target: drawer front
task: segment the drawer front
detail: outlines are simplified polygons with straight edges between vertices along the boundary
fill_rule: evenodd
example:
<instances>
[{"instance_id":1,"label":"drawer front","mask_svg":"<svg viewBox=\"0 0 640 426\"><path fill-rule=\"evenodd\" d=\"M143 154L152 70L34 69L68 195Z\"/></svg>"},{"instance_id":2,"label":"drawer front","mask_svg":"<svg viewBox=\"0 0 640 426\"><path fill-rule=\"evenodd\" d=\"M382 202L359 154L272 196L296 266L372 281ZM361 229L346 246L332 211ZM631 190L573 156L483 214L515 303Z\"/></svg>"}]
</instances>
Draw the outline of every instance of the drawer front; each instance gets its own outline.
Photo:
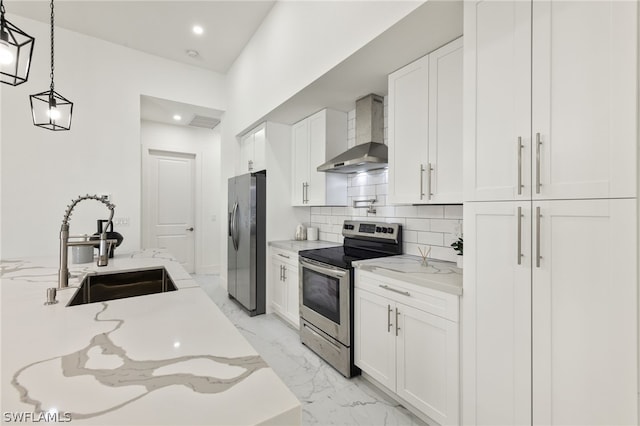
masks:
<instances>
[{"instance_id":1,"label":"drawer front","mask_svg":"<svg viewBox=\"0 0 640 426\"><path fill-rule=\"evenodd\" d=\"M455 322L459 322L459 296L405 282L403 281L381 276L371 272L355 269L355 287L362 289L423 311Z\"/></svg>"},{"instance_id":2,"label":"drawer front","mask_svg":"<svg viewBox=\"0 0 640 426\"><path fill-rule=\"evenodd\" d=\"M297 273L298 261L298 254L294 252L272 247L271 250L271 254L273 258L279 261L287 264L295 268Z\"/></svg>"}]
</instances>

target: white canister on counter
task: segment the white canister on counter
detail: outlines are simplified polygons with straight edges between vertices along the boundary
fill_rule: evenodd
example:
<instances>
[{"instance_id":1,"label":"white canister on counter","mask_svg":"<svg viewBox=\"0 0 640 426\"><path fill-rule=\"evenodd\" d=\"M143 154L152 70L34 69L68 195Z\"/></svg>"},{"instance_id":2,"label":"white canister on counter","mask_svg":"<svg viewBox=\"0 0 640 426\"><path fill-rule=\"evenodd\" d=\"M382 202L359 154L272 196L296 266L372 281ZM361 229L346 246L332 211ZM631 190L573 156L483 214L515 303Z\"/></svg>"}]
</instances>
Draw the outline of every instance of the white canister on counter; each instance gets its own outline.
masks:
<instances>
[{"instance_id":1,"label":"white canister on counter","mask_svg":"<svg viewBox=\"0 0 640 426\"><path fill-rule=\"evenodd\" d=\"M306 228L301 224L299 224L296 228L295 239L298 240L303 240L307 239Z\"/></svg>"},{"instance_id":2,"label":"white canister on counter","mask_svg":"<svg viewBox=\"0 0 640 426\"><path fill-rule=\"evenodd\" d=\"M310 227L308 228L307 229L307 240L313 241L318 240L318 228Z\"/></svg>"}]
</instances>

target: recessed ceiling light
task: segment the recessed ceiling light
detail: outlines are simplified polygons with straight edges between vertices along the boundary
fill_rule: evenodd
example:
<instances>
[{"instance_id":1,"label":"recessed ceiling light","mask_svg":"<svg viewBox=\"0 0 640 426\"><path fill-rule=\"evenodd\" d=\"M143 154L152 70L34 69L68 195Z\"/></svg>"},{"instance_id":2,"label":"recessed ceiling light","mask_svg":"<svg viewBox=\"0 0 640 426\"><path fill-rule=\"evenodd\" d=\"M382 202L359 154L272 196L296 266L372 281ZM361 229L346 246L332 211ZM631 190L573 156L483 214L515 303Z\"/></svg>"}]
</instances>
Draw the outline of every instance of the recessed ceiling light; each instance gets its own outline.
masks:
<instances>
[{"instance_id":1,"label":"recessed ceiling light","mask_svg":"<svg viewBox=\"0 0 640 426\"><path fill-rule=\"evenodd\" d=\"M198 57L199 56L199 52L195 50L189 49L190 50L186 50L186 53L189 57L194 58Z\"/></svg>"},{"instance_id":2,"label":"recessed ceiling light","mask_svg":"<svg viewBox=\"0 0 640 426\"><path fill-rule=\"evenodd\" d=\"M202 35L204 31L203 27L198 25L194 25L192 29L193 33L197 35Z\"/></svg>"},{"instance_id":3,"label":"recessed ceiling light","mask_svg":"<svg viewBox=\"0 0 640 426\"><path fill-rule=\"evenodd\" d=\"M173 116L173 119L177 121L179 121L183 118L179 115L177 114Z\"/></svg>"}]
</instances>

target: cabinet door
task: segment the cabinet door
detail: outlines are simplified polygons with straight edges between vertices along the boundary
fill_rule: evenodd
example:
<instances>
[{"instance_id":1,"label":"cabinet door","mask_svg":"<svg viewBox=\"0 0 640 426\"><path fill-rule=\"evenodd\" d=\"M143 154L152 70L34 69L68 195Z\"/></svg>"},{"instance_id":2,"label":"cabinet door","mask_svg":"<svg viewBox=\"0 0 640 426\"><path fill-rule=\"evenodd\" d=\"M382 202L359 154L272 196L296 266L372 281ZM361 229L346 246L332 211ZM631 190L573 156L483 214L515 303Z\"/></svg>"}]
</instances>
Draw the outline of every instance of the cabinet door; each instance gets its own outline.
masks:
<instances>
[{"instance_id":1,"label":"cabinet door","mask_svg":"<svg viewBox=\"0 0 640 426\"><path fill-rule=\"evenodd\" d=\"M397 394L440 424L458 424L459 376L459 346L458 323L400 304L396 304L396 311L398 337L396 341L397 349Z\"/></svg>"},{"instance_id":2,"label":"cabinet door","mask_svg":"<svg viewBox=\"0 0 640 426\"><path fill-rule=\"evenodd\" d=\"M375 294L356 288L355 292L354 315L354 361L357 366L376 380L394 392L396 387L396 372L395 329L394 302Z\"/></svg>"},{"instance_id":3,"label":"cabinet door","mask_svg":"<svg viewBox=\"0 0 640 426\"><path fill-rule=\"evenodd\" d=\"M534 214L539 213L539 219L534 219L534 248L540 259L534 259L533 284L533 423L539 425L597 424L604 425L638 424L637 303L637 226L636 199L581 200L534 202Z\"/></svg>"},{"instance_id":4,"label":"cabinet door","mask_svg":"<svg viewBox=\"0 0 640 426\"><path fill-rule=\"evenodd\" d=\"M248 134L241 139L240 146L240 174L248 173L253 171L252 165L253 165L254 134Z\"/></svg>"},{"instance_id":5,"label":"cabinet door","mask_svg":"<svg viewBox=\"0 0 640 426\"><path fill-rule=\"evenodd\" d=\"M285 283L283 280L283 271L284 263L278 260L274 254L272 261L272 293L273 295L272 306L275 311L282 314L286 313L286 290Z\"/></svg>"},{"instance_id":6,"label":"cabinet door","mask_svg":"<svg viewBox=\"0 0 640 426\"><path fill-rule=\"evenodd\" d=\"M423 203L429 201L425 183L428 163L428 147L429 127L428 123L429 91L429 57L425 56L389 75L388 79L389 95L388 100L389 188L388 200L393 203Z\"/></svg>"},{"instance_id":7,"label":"cabinet door","mask_svg":"<svg viewBox=\"0 0 640 426\"><path fill-rule=\"evenodd\" d=\"M428 155L430 167L427 167L427 194L432 193L430 201L436 203L462 203L462 100L463 40L460 38L429 54L429 134Z\"/></svg>"},{"instance_id":8,"label":"cabinet door","mask_svg":"<svg viewBox=\"0 0 640 426\"><path fill-rule=\"evenodd\" d=\"M464 294L462 298L463 338L462 342L463 400L462 423L467 424L498 425L519 425L530 424L531 418L531 217L530 202L495 202L491 203L464 203L465 244Z\"/></svg>"},{"instance_id":9,"label":"cabinet door","mask_svg":"<svg viewBox=\"0 0 640 426\"><path fill-rule=\"evenodd\" d=\"M534 135L534 198L545 199L636 197L637 107L637 2L631 1L533 1L533 30L532 131Z\"/></svg>"},{"instance_id":10,"label":"cabinet door","mask_svg":"<svg viewBox=\"0 0 640 426\"><path fill-rule=\"evenodd\" d=\"M309 181L309 121L305 119L293 125L292 130L292 196L292 206L298 206L305 205L306 195L306 186Z\"/></svg>"},{"instance_id":11,"label":"cabinet door","mask_svg":"<svg viewBox=\"0 0 640 426\"><path fill-rule=\"evenodd\" d=\"M309 117L309 150L308 169L308 186L306 192L307 205L324 205L326 194L326 172L317 172L317 167L326 161L326 146L327 142L326 137L326 132L327 120L326 111L323 110Z\"/></svg>"},{"instance_id":12,"label":"cabinet door","mask_svg":"<svg viewBox=\"0 0 640 426\"><path fill-rule=\"evenodd\" d=\"M284 276L284 280L286 288L286 317L299 329L299 316L300 318L299 309L299 285L298 268L289 264L285 264Z\"/></svg>"},{"instance_id":13,"label":"cabinet door","mask_svg":"<svg viewBox=\"0 0 640 426\"><path fill-rule=\"evenodd\" d=\"M531 198L530 174L531 148L531 3L524 1L469 1L464 4L464 146L464 201L517 200Z\"/></svg>"},{"instance_id":14,"label":"cabinet door","mask_svg":"<svg viewBox=\"0 0 640 426\"><path fill-rule=\"evenodd\" d=\"M253 172L267 169L266 168L266 160L265 156L266 152L266 128L263 126L253 134L253 159L252 157L253 165Z\"/></svg>"}]
</instances>

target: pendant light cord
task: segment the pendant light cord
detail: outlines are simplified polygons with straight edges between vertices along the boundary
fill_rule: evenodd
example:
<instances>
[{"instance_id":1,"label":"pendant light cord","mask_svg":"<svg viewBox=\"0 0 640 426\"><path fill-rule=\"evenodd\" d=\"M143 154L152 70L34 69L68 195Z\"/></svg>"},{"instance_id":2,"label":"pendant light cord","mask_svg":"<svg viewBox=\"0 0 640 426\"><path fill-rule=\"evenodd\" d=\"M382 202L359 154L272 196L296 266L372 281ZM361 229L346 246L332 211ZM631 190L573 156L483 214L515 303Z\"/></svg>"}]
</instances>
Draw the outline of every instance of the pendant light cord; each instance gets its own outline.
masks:
<instances>
[{"instance_id":1,"label":"pendant light cord","mask_svg":"<svg viewBox=\"0 0 640 426\"><path fill-rule=\"evenodd\" d=\"M50 32L51 54L51 73L50 71L51 82L50 87L52 95L54 91L54 2L55 1L51 0L50 7L51 11L50 24L51 28Z\"/></svg>"}]
</instances>

